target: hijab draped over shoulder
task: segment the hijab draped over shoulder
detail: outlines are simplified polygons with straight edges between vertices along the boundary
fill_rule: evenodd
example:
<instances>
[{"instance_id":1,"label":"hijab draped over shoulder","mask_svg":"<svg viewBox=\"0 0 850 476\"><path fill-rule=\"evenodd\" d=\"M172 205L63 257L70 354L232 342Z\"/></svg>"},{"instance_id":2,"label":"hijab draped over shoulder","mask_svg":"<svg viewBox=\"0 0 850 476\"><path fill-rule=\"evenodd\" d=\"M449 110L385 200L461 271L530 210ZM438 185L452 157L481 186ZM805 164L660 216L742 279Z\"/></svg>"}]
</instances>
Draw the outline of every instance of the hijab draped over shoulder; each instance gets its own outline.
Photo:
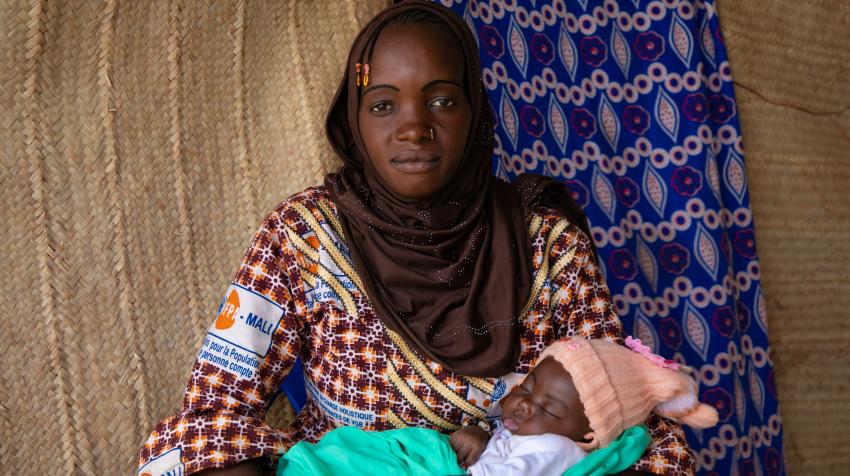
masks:
<instances>
[{"instance_id":1,"label":"hijab draped over shoulder","mask_svg":"<svg viewBox=\"0 0 850 476\"><path fill-rule=\"evenodd\" d=\"M584 215L563 186L543 176L523 175L512 185L493 178L490 171L493 148L492 113L480 75L477 43L468 26L449 9L432 2L414 1L393 5L374 18L358 35L349 54L344 74L327 116L326 131L331 145L343 164L341 170L326 176L325 183L337 208L352 260L376 313L387 328L401 336L414 350L455 372L482 377L496 377L512 372L518 360L520 348L517 323L531 288L531 255L525 220L534 206L541 205L559 209L590 236ZM414 201L399 197L385 185L370 162L358 123L360 96L354 71L356 63L366 63L380 30L403 14L409 18L415 11L431 13L424 16L441 20L454 34L465 58L465 93L471 106L472 120L458 172L437 197Z\"/></svg>"}]
</instances>

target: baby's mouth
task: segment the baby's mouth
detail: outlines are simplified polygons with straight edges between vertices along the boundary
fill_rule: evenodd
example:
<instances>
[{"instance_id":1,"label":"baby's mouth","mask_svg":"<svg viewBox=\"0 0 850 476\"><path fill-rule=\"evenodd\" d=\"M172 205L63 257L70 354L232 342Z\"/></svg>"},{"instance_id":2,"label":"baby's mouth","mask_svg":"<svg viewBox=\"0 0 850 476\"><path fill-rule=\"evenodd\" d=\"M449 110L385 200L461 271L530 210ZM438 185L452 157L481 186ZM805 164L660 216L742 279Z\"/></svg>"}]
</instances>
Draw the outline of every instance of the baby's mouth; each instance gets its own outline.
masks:
<instances>
[{"instance_id":1,"label":"baby's mouth","mask_svg":"<svg viewBox=\"0 0 850 476\"><path fill-rule=\"evenodd\" d=\"M502 420L504 427L508 430L512 432L516 432L518 429L518 423L515 419L511 418L507 418Z\"/></svg>"}]
</instances>

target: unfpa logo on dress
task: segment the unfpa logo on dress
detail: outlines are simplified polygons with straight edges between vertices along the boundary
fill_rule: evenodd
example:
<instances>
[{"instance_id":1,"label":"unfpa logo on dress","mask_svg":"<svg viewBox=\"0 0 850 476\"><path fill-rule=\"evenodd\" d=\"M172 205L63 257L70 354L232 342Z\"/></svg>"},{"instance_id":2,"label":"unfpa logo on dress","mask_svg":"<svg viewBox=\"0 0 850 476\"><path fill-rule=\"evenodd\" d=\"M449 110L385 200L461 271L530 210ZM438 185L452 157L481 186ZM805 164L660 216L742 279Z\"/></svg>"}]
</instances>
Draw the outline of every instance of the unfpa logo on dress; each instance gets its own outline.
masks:
<instances>
[{"instance_id":1,"label":"unfpa logo on dress","mask_svg":"<svg viewBox=\"0 0 850 476\"><path fill-rule=\"evenodd\" d=\"M252 312L249 312L247 316L239 315L240 301L238 292L233 288L222 306L214 325L216 330L225 330L229 329L235 324L238 319L248 326L254 328L267 335L271 335L273 327L272 323L260 317Z\"/></svg>"}]
</instances>

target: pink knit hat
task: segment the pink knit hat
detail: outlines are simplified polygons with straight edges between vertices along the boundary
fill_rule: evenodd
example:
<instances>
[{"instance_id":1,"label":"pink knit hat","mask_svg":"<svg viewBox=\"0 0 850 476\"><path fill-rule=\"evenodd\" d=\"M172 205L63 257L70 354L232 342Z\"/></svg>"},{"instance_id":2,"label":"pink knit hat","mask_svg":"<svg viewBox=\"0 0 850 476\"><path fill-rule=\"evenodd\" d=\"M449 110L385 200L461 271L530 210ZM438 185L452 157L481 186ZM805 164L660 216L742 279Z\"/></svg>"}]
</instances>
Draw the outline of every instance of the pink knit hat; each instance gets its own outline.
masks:
<instances>
[{"instance_id":1,"label":"pink knit hat","mask_svg":"<svg viewBox=\"0 0 850 476\"><path fill-rule=\"evenodd\" d=\"M590 443L578 443L586 451L605 447L625 430L645 421L651 411L684 424L697 428L707 428L715 425L719 419L716 409L697 400L697 383L682 371L677 363L654 354L638 340L630 337L626 339L627 348L610 342L573 336L555 342L540 354L538 363L549 356L560 362L570 375L579 394L592 430Z\"/></svg>"}]
</instances>

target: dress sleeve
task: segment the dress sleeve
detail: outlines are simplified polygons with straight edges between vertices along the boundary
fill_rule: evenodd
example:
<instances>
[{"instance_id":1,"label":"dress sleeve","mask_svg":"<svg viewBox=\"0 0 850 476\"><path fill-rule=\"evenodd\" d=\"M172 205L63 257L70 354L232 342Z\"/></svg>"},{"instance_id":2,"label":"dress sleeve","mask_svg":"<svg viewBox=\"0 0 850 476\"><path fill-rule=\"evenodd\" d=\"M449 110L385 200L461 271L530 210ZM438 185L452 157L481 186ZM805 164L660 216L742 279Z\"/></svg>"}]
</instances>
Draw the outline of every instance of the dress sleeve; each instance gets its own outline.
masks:
<instances>
[{"instance_id":1,"label":"dress sleeve","mask_svg":"<svg viewBox=\"0 0 850 476\"><path fill-rule=\"evenodd\" d=\"M557 339L577 334L587 338L604 339L623 344L622 326L612 303L609 290L599 267L594 258L589 239L576 226L570 225L557 238L549 253L550 272L552 289L552 317ZM646 423L653 440L644 455L635 465L635 469L661 475L694 475L695 462L681 426L652 413Z\"/></svg>"},{"instance_id":2,"label":"dress sleeve","mask_svg":"<svg viewBox=\"0 0 850 476\"><path fill-rule=\"evenodd\" d=\"M577 334L587 338L602 339L622 343L622 326L613 306L608 288L599 266L596 261L588 238L575 225L568 225L550 248L548 258L550 265L549 273L552 287L552 317L557 339Z\"/></svg>"},{"instance_id":3,"label":"dress sleeve","mask_svg":"<svg viewBox=\"0 0 850 476\"><path fill-rule=\"evenodd\" d=\"M212 323L197 355L182 402L182 408L175 414L159 422L144 443L139 456L139 474L187 474L207 468L229 466L244 460L276 455L293 444L291 435L267 425L264 420L266 411L277 392L279 384L289 371L298 355L303 321L292 298L297 269L293 252L287 241L282 241L280 216L273 212L264 222L254 237Z\"/></svg>"}]
</instances>

